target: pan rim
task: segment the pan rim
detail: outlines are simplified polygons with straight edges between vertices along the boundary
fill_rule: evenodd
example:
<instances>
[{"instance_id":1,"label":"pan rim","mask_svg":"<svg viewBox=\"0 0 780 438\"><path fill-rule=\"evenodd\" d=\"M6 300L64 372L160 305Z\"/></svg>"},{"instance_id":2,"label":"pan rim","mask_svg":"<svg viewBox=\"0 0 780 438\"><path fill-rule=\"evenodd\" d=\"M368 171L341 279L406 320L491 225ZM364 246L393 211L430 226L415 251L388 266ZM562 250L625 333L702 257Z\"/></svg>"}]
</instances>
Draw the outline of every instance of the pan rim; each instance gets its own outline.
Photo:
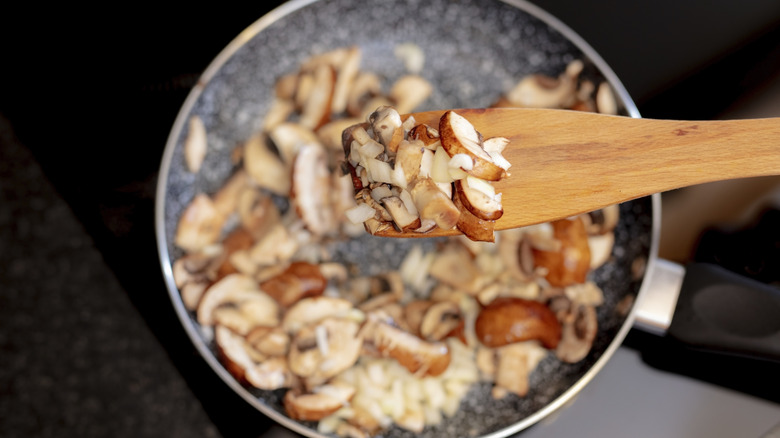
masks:
<instances>
[{"instance_id":1,"label":"pan rim","mask_svg":"<svg viewBox=\"0 0 780 438\"><path fill-rule=\"evenodd\" d=\"M327 437L315 429L309 428L270 408L249 392L226 370L203 340L200 328L195 325L181 299L173 278L172 263L167 244L165 224L165 202L170 170L179 135L186 126L187 118L207 84L236 52L259 33L282 18L320 0L291 0L270 11L251 24L222 49L206 68L184 101L175 119L165 145L159 170L155 198L154 225L158 249L158 256L167 290L175 311L187 334L201 356L218 376L237 394L252 406L277 423L301 435L313 437ZM481 436L485 438L505 437L523 430L538 422L567 404L598 374L619 347L633 325L637 308L636 303L644 296L649 282L645 280L652 274L655 268L659 243L661 208L660 194L652 194L651 198L652 210L652 227L647 269L631 310L619 330L603 353L578 381L541 409L522 420L507 427ZM641 118L635 103L622 83L603 58L578 34L555 16L526 0L499 0L531 15L549 26L568 40L587 56L610 84L630 117Z\"/></svg>"}]
</instances>

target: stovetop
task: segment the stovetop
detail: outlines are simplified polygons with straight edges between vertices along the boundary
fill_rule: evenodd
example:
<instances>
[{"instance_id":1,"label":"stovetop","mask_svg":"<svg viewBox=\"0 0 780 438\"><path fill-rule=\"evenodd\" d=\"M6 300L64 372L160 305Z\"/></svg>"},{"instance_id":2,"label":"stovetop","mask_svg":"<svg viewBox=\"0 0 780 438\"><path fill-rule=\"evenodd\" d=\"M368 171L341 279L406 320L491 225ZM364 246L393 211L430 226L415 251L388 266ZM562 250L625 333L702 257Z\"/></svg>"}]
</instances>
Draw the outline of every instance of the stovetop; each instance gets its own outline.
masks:
<instances>
[{"instance_id":1,"label":"stovetop","mask_svg":"<svg viewBox=\"0 0 780 438\"><path fill-rule=\"evenodd\" d=\"M78 10L21 11L3 15L17 24L0 23L5 43L0 80L0 379L0 436L148 436L227 437L290 436L231 392L195 351L174 313L159 269L153 223L154 194L158 167L165 141L176 112L200 73L223 46L275 4L267 3L224 9L190 9ZM763 88L780 66L780 7L760 0L741 2L738 11L701 4L694 26L680 24L695 11L672 2L647 2L634 11L603 1L582 8L579 1L537 1L589 40L619 75L647 118L715 118ZM647 431L647 436L760 436L780 420L780 395L775 364L730 361L718 362L683 351L671 353L663 339L632 331L624 346L593 382L560 414L522 433L528 436L555 436L572 433L642 436L636 431ZM736 241L729 230L712 231L702 243ZM615 39L614 34L626 34L626 20L644 16L627 38ZM715 250L683 254L689 258L713 256ZM659 52L658 47L672 47L691 56ZM644 50L628 49L625 44L643 44ZM670 26L662 32L657 24L666 20ZM719 23L731 22L730 35ZM668 35L686 37L675 44Z\"/></svg>"}]
</instances>

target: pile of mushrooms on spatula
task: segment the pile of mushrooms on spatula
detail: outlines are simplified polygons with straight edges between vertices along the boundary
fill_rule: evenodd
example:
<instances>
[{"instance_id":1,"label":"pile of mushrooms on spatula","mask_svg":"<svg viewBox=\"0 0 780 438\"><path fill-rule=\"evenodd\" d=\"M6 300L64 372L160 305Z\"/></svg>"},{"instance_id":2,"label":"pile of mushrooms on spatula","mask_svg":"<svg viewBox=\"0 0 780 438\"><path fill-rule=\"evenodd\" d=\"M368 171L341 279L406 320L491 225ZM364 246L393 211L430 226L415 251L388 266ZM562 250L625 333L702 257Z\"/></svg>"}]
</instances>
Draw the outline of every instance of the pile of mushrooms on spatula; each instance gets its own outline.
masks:
<instances>
[{"instance_id":1,"label":"pile of mushrooms on spatula","mask_svg":"<svg viewBox=\"0 0 780 438\"><path fill-rule=\"evenodd\" d=\"M418 126L397 116L410 111L434 89L420 76L411 74L400 79L383 95L379 76L359 70L360 50L344 47L304 61L298 71L279 79L275 99L259 131L235 150L236 171L216 193L198 193L179 219L174 243L183 253L173 262L173 276L184 304L227 370L246 387L279 392L286 415L299 421L314 421L319 432L350 436L370 436L394 425L417 433L457 413L467 393L482 381L492 385L494 398L522 397L529 392L529 377L539 362L552 356L563 362L577 362L587 355L598 328L594 310L604 298L588 274L609 259L618 210L614 207L552 223L484 235L469 232L462 219L464 211L487 223L501 215L501 203L489 186L510 168L501 156L502 139L483 139L453 112L438 127ZM365 273L332 257L328 244L387 226L423 231L432 226L459 227L470 237L449 237L431 250L412 243L399 266L380 273ZM525 79L499 104L514 104L506 98L539 99L546 105L595 108L594 87L576 79L577 63L558 78L560 90L547 87L554 80ZM208 129L196 115L192 117L184 155L192 172L197 172L208 147ZM345 172L342 132L347 128L347 159Z\"/></svg>"}]
</instances>

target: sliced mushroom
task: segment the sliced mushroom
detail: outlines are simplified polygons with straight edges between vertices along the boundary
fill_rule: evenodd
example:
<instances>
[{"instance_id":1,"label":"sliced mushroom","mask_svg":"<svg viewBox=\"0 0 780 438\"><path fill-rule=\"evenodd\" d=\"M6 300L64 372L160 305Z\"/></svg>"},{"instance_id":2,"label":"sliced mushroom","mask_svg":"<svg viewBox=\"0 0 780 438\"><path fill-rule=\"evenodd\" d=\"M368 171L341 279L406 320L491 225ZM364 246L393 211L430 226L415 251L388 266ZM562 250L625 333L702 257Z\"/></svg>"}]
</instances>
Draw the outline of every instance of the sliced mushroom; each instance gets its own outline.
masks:
<instances>
[{"instance_id":1,"label":"sliced mushroom","mask_svg":"<svg viewBox=\"0 0 780 438\"><path fill-rule=\"evenodd\" d=\"M355 118L346 118L333 120L319 128L316 132L316 134L319 140L324 146L330 150L338 151L342 151L343 145L342 143L344 131L355 125L359 125L361 121Z\"/></svg>"},{"instance_id":2,"label":"sliced mushroom","mask_svg":"<svg viewBox=\"0 0 780 438\"><path fill-rule=\"evenodd\" d=\"M272 298L260 290L255 280L243 274L236 273L227 276L212 285L207 289L198 306L197 317L199 323L208 326L217 323L215 315L216 311L220 306L229 305L235 307L249 306L244 309L244 315L257 325L274 326L279 323L278 314L278 306Z\"/></svg>"},{"instance_id":3,"label":"sliced mushroom","mask_svg":"<svg viewBox=\"0 0 780 438\"><path fill-rule=\"evenodd\" d=\"M391 324L387 321L373 314L368 317L367 322L361 330L364 334L366 341L382 356L394 359L412 373L421 376L437 376L444 372L450 364L451 356L447 344L442 342L428 342Z\"/></svg>"},{"instance_id":4,"label":"sliced mushroom","mask_svg":"<svg viewBox=\"0 0 780 438\"><path fill-rule=\"evenodd\" d=\"M188 127L187 136L184 143L184 152L185 162L189 171L196 174L200 169L207 152L207 134L204 123L200 117L196 115L190 118Z\"/></svg>"},{"instance_id":5,"label":"sliced mushroom","mask_svg":"<svg viewBox=\"0 0 780 438\"><path fill-rule=\"evenodd\" d=\"M285 411L290 418L300 421L318 421L335 412L349 403L355 393L355 388L341 382L334 382L334 383L322 386L316 392L303 394L298 391L292 390L287 392L283 400Z\"/></svg>"},{"instance_id":6,"label":"sliced mushroom","mask_svg":"<svg viewBox=\"0 0 780 438\"><path fill-rule=\"evenodd\" d=\"M303 327L317 322L328 317L346 317L349 312L353 310L353 306L351 302L345 299L325 296L317 296L302 299L289 308L285 314L282 323L282 328L289 333L296 333Z\"/></svg>"},{"instance_id":7,"label":"sliced mushroom","mask_svg":"<svg viewBox=\"0 0 780 438\"><path fill-rule=\"evenodd\" d=\"M511 344L497 349L497 358L495 382L499 395L501 390L506 390L521 397L527 395L529 388L529 377L531 373L542 359L547 355L548 351L534 341ZM498 393L494 390L494 394Z\"/></svg>"},{"instance_id":8,"label":"sliced mushroom","mask_svg":"<svg viewBox=\"0 0 780 438\"><path fill-rule=\"evenodd\" d=\"M590 269L593 270L598 268L604 264L610 259L615 240L613 233L605 233L607 234L594 235L588 236L588 241L589 249L591 254Z\"/></svg>"},{"instance_id":9,"label":"sliced mushroom","mask_svg":"<svg viewBox=\"0 0 780 438\"><path fill-rule=\"evenodd\" d=\"M494 221L500 218L503 214L503 209L500 198L500 195L496 195L495 190L489 182L473 177L467 177L454 182L456 194L466 209L478 218L488 221Z\"/></svg>"},{"instance_id":10,"label":"sliced mushroom","mask_svg":"<svg viewBox=\"0 0 780 438\"><path fill-rule=\"evenodd\" d=\"M207 287L217 279L219 267L224 259L224 253L221 246L214 245L201 252L187 254L173 262L172 271L174 281L181 294L183 303L188 310L195 310L201 298Z\"/></svg>"},{"instance_id":11,"label":"sliced mushroom","mask_svg":"<svg viewBox=\"0 0 780 438\"><path fill-rule=\"evenodd\" d=\"M281 160L269 147L265 139L262 135L258 134L251 137L246 144L244 150L244 167L251 178L258 186L266 189L278 195L285 196L289 195L291 184L291 175L289 169Z\"/></svg>"},{"instance_id":12,"label":"sliced mushroom","mask_svg":"<svg viewBox=\"0 0 780 438\"><path fill-rule=\"evenodd\" d=\"M398 79L392 86L389 93L389 97L394 103L395 107L400 114L406 114L412 111L432 94L433 88L430 82L418 75L405 75Z\"/></svg>"},{"instance_id":13,"label":"sliced mushroom","mask_svg":"<svg viewBox=\"0 0 780 438\"><path fill-rule=\"evenodd\" d=\"M314 130L328 122L330 118L333 99L336 83L336 73L332 66L323 64L315 68L313 72L313 80L311 92L307 95L301 111L300 123L307 128Z\"/></svg>"},{"instance_id":14,"label":"sliced mushroom","mask_svg":"<svg viewBox=\"0 0 780 438\"><path fill-rule=\"evenodd\" d=\"M304 298L321 295L327 285L327 281L320 271L317 265L301 261L297 261L292 263L281 273L272 278L261 283L260 288L275 300L283 307L289 307Z\"/></svg>"},{"instance_id":15,"label":"sliced mushroom","mask_svg":"<svg viewBox=\"0 0 780 438\"><path fill-rule=\"evenodd\" d=\"M362 55L359 48L353 46L343 50L344 54L337 66L337 75L336 82L334 86L331 108L331 112L335 114L340 114L345 112L348 104L349 94L354 81L359 71Z\"/></svg>"},{"instance_id":16,"label":"sliced mushroom","mask_svg":"<svg viewBox=\"0 0 780 438\"><path fill-rule=\"evenodd\" d=\"M240 270L234 264L235 258L232 256L237 252L248 250L254 243L252 235L244 228L238 227L229 233L224 239L222 243L221 260L223 261L219 265L216 272L216 279L222 278L230 274L240 272Z\"/></svg>"},{"instance_id":17,"label":"sliced mushroom","mask_svg":"<svg viewBox=\"0 0 780 438\"><path fill-rule=\"evenodd\" d=\"M289 350L290 338L287 332L280 327L256 326L246 334L246 341L250 346L262 354L270 357L285 356Z\"/></svg>"},{"instance_id":18,"label":"sliced mushroom","mask_svg":"<svg viewBox=\"0 0 780 438\"><path fill-rule=\"evenodd\" d=\"M489 181L496 181L506 176L506 169L500 167L489 153L483 148L481 136L470 122L462 116L452 111L448 111L440 118L439 131L442 146L451 157L461 153L469 155L474 161L473 169L465 171L471 175Z\"/></svg>"},{"instance_id":19,"label":"sliced mushroom","mask_svg":"<svg viewBox=\"0 0 780 438\"><path fill-rule=\"evenodd\" d=\"M404 202L398 196L391 196L382 199L382 203L392 217L394 223L401 231L408 231L418 229L421 225L421 221L416 211L410 212Z\"/></svg>"},{"instance_id":20,"label":"sliced mushroom","mask_svg":"<svg viewBox=\"0 0 780 438\"><path fill-rule=\"evenodd\" d=\"M435 222L438 227L446 230L453 229L456 225L460 216L460 212L451 199L447 195L443 193L432 179L428 178L418 178L411 188L410 193L419 213L421 220L429 219Z\"/></svg>"},{"instance_id":21,"label":"sliced mushroom","mask_svg":"<svg viewBox=\"0 0 780 438\"><path fill-rule=\"evenodd\" d=\"M295 110L295 105L291 100L287 99L276 98L273 101L263 121L262 129L266 132L270 131L280 124L288 120Z\"/></svg>"},{"instance_id":22,"label":"sliced mushroom","mask_svg":"<svg viewBox=\"0 0 780 438\"><path fill-rule=\"evenodd\" d=\"M358 359L363 343L362 334L359 333L360 323L349 319L333 317L329 317L302 328L296 334L291 344L288 357L290 369L298 376L304 379L308 387L315 387L352 366Z\"/></svg>"},{"instance_id":23,"label":"sliced mushroom","mask_svg":"<svg viewBox=\"0 0 780 438\"><path fill-rule=\"evenodd\" d=\"M419 174L425 148L422 141L414 140L409 141L404 141L400 143L396 153L395 161L394 165L396 169L401 168L405 182L404 187L405 187L415 180Z\"/></svg>"},{"instance_id":24,"label":"sliced mushroom","mask_svg":"<svg viewBox=\"0 0 780 438\"><path fill-rule=\"evenodd\" d=\"M387 106L381 106L371 113L368 119L376 138L385 148L386 153L391 156L395 155L399 145L404 138L404 134L403 123L399 114L394 107Z\"/></svg>"},{"instance_id":25,"label":"sliced mushroom","mask_svg":"<svg viewBox=\"0 0 780 438\"><path fill-rule=\"evenodd\" d=\"M488 242L494 242L495 238L494 231L495 221L486 220L476 216L464 205L461 194L456 194L453 200L456 207L461 212L456 226L469 240L477 242L481 241Z\"/></svg>"},{"instance_id":26,"label":"sliced mushroom","mask_svg":"<svg viewBox=\"0 0 780 438\"><path fill-rule=\"evenodd\" d=\"M205 194L199 194L194 197L192 201L183 212L178 224L174 241L177 246L189 252L195 252L200 250L207 246L217 242L221 234L225 219L223 215L218 210L209 196Z\"/></svg>"},{"instance_id":27,"label":"sliced mushroom","mask_svg":"<svg viewBox=\"0 0 780 438\"><path fill-rule=\"evenodd\" d=\"M405 320L411 332L419 335L423 319L428 309L435 303L429 300L414 300L408 303L407 303L404 310Z\"/></svg>"},{"instance_id":28,"label":"sliced mushroom","mask_svg":"<svg viewBox=\"0 0 780 438\"><path fill-rule=\"evenodd\" d=\"M450 245L436 254L429 270L429 275L433 278L444 284L460 290L463 290L473 295L477 294L484 284L484 279L479 269L475 264L468 250L460 244Z\"/></svg>"},{"instance_id":29,"label":"sliced mushroom","mask_svg":"<svg viewBox=\"0 0 780 438\"><path fill-rule=\"evenodd\" d=\"M287 122L278 125L268 132L268 137L272 144L276 149L285 164L291 169L298 153L304 146L311 144L319 144L319 139L313 130L299 123Z\"/></svg>"},{"instance_id":30,"label":"sliced mushroom","mask_svg":"<svg viewBox=\"0 0 780 438\"><path fill-rule=\"evenodd\" d=\"M330 177L326 152L322 146L317 143L305 144L299 151L296 157L293 169L291 196L293 203L299 216L303 221L309 231L316 235L325 235L335 230L336 223L329 197Z\"/></svg>"},{"instance_id":31,"label":"sliced mushroom","mask_svg":"<svg viewBox=\"0 0 780 438\"><path fill-rule=\"evenodd\" d=\"M215 340L220 357L228 370L237 380L248 383L260 389L271 390L290 387L295 381L287 366L286 359L282 357L270 358L259 364L255 363L248 352L249 347L244 338L234 333L224 326L216 326L215 331Z\"/></svg>"},{"instance_id":32,"label":"sliced mushroom","mask_svg":"<svg viewBox=\"0 0 780 438\"><path fill-rule=\"evenodd\" d=\"M596 311L593 306L583 305L578 305L573 303L568 312L563 313L561 322L562 328L562 333L561 340L555 351L557 357L564 362L575 363L583 359L590 351L598 331L598 323Z\"/></svg>"},{"instance_id":33,"label":"sliced mushroom","mask_svg":"<svg viewBox=\"0 0 780 438\"><path fill-rule=\"evenodd\" d=\"M255 239L261 238L267 234L273 226L277 225L280 221L280 212L270 195L252 187L246 187L238 196L238 201L237 210L241 224Z\"/></svg>"},{"instance_id":34,"label":"sliced mushroom","mask_svg":"<svg viewBox=\"0 0 780 438\"><path fill-rule=\"evenodd\" d=\"M359 72L353 81L351 89L348 93L347 104L347 111L350 116L359 118L365 120L363 116L364 108L369 107L368 102L381 93L381 80L376 74L368 72ZM378 107L378 105L371 108L374 109Z\"/></svg>"},{"instance_id":35,"label":"sliced mushroom","mask_svg":"<svg viewBox=\"0 0 780 438\"><path fill-rule=\"evenodd\" d=\"M487 347L498 347L518 342L533 340L538 340L547 348L552 349L556 348L561 338L561 326L555 314L543 303L536 301L513 297L498 297L481 310L475 322L475 331L480 342Z\"/></svg>"},{"instance_id":36,"label":"sliced mushroom","mask_svg":"<svg viewBox=\"0 0 780 438\"><path fill-rule=\"evenodd\" d=\"M418 329L421 337L429 341L439 341L447 337L463 323L459 306L453 302L447 301L434 304L427 309Z\"/></svg>"},{"instance_id":37,"label":"sliced mushroom","mask_svg":"<svg viewBox=\"0 0 780 438\"><path fill-rule=\"evenodd\" d=\"M589 235L599 235L612 232L617 225L620 213L618 205L611 205L581 216L585 223L586 229Z\"/></svg>"},{"instance_id":38,"label":"sliced mushroom","mask_svg":"<svg viewBox=\"0 0 780 438\"><path fill-rule=\"evenodd\" d=\"M563 219L551 222L553 233L553 238L560 242L560 249L552 251L533 249L535 265L546 269L547 273L545 277L551 286L562 287L577 283L582 283L586 280L590 267L591 257L587 234L582 220L579 216L569 219Z\"/></svg>"},{"instance_id":39,"label":"sliced mushroom","mask_svg":"<svg viewBox=\"0 0 780 438\"><path fill-rule=\"evenodd\" d=\"M420 140L427 149L435 150L441 145L438 130L428 125L421 124L415 126L409 132L407 136L407 140Z\"/></svg>"},{"instance_id":40,"label":"sliced mushroom","mask_svg":"<svg viewBox=\"0 0 780 438\"><path fill-rule=\"evenodd\" d=\"M265 267L287 262L298 249L300 245L290 233L285 225L281 222L272 226L249 250L248 254L250 261L260 267Z\"/></svg>"}]
</instances>

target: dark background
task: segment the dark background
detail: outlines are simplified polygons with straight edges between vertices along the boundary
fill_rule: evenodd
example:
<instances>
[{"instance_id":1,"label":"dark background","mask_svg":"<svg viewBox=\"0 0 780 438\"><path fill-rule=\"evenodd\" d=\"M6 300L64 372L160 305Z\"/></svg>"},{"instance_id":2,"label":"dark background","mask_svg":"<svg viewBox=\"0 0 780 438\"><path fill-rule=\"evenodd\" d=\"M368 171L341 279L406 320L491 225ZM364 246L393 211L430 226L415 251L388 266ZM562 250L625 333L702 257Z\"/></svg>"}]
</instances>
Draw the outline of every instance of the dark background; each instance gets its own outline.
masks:
<instances>
[{"instance_id":1,"label":"dark background","mask_svg":"<svg viewBox=\"0 0 780 438\"><path fill-rule=\"evenodd\" d=\"M251 4L151 5L76 7L72 6L7 8L0 14L0 90L0 436L147 436L230 437L257 436L268 428L269 421L229 391L200 358L177 321L160 274L153 228L154 189L165 140L181 103L207 64L242 30L279 2L255 2ZM619 76L646 118L710 119L757 93L780 72L780 2L771 0L609 1L541 0L535 3L567 23L597 50Z\"/></svg>"}]
</instances>

